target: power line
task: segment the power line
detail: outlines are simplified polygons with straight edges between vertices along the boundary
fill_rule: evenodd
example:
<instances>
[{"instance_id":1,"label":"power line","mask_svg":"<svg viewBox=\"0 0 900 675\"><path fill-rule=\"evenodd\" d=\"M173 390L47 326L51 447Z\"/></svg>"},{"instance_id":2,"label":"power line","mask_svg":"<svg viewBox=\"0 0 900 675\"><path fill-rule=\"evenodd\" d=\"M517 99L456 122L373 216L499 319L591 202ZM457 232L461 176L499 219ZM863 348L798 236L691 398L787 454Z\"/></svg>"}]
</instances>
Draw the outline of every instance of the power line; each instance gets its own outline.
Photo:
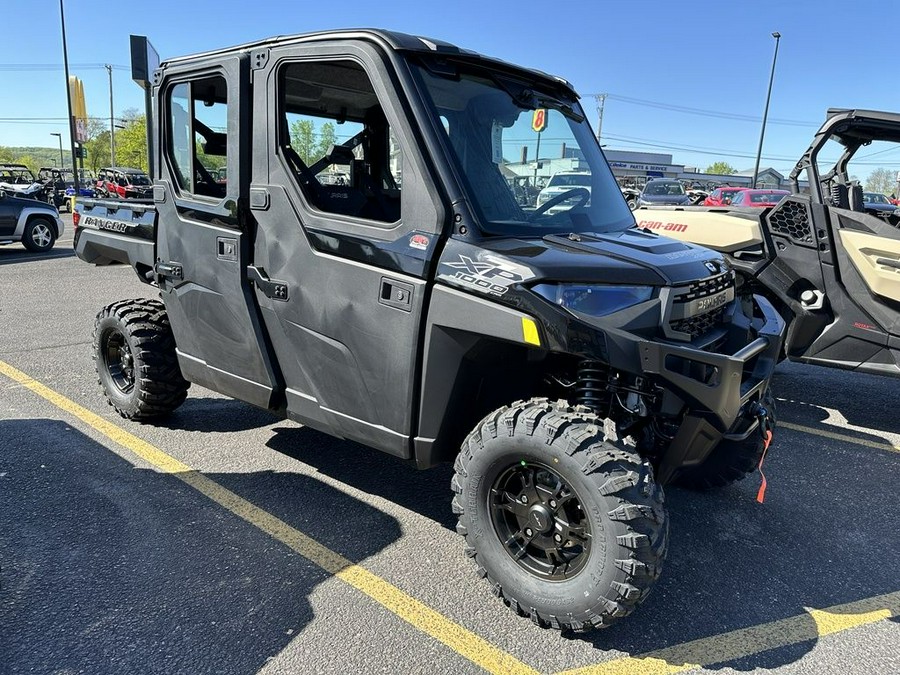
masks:
<instances>
[{"instance_id":1,"label":"power line","mask_svg":"<svg viewBox=\"0 0 900 675\"><path fill-rule=\"evenodd\" d=\"M0 72L28 72L51 71L63 70L63 64L46 64L0 64ZM87 70L96 69L105 69L107 64L103 63L83 63L79 64L70 64L71 69ZM113 64L112 68L116 70L125 71L131 71L128 66Z\"/></svg>"},{"instance_id":2,"label":"power line","mask_svg":"<svg viewBox=\"0 0 900 675\"><path fill-rule=\"evenodd\" d=\"M605 94L606 98L628 104L706 117L725 119L757 123L762 121L761 117L736 113L697 108L642 99L614 94ZM769 118L768 123L784 125L818 128L819 124L806 121L781 118ZM600 94L591 94L590 96L600 96Z\"/></svg>"},{"instance_id":3,"label":"power line","mask_svg":"<svg viewBox=\"0 0 900 675\"><path fill-rule=\"evenodd\" d=\"M606 140L614 140L626 143L656 148L672 150L676 150L698 154L723 156L741 158L755 159L756 154L744 153L733 150L710 148L704 148L697 146L690 146L674 144L663 141L657 141L650 139L642 139L631 137L619 136L611 134L605 134ZM795 162L797 157L764 156L766 160L773 161L778 161Z\"/></svg>"}]
</instances>

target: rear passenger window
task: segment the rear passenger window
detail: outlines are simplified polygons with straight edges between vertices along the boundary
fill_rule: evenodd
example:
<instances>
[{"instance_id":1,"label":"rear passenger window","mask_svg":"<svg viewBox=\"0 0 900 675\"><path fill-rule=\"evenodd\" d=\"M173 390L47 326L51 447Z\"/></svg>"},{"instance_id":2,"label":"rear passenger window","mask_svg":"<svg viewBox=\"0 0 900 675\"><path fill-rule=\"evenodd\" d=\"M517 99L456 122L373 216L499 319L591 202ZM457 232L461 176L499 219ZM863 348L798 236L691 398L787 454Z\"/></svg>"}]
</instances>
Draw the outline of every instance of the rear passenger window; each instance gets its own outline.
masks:
<instances>
[{"instance_id":1,"label":"rear passenger window","mask_svg":"<svg viewBox=\"0 0 900 675\"><path fill-rule=\"evenodd\" d=\"M176 182L181 192L200 196L222 198L226 195L227 179L226 175L227 125L227 89L225 79L219 75L187 82L179 83L171 88L168 98L168 119L169 123L167 153Z\"/></svg>"},{"instance_id":2,"label":"rear passenger window","mask_svg":"<svg viewBox=\"0 0 900 675\"><path fill-rule=\"evenodd\" d=\"M401 216L402 153L368 77L360 65L350 59L322 62L300 62L284 65L279 76L279 97L281 120L278 142L280 151L308 202L321 211L387 223L397 222Z\"/></svg>"}]
</instances>

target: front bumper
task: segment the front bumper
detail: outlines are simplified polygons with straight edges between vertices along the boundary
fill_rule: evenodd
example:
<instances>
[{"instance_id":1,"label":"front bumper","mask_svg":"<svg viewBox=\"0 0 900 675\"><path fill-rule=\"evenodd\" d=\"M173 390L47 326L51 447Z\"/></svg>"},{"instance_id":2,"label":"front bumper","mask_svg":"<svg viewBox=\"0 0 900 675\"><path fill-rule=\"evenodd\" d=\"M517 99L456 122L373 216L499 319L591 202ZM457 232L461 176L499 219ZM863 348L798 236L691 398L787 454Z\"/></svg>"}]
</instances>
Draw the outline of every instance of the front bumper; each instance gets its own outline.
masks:
<instances>
[{"instance_id":1,"label":"front bumper","mask_svg":"<svg viewBox=\"0 0 900 675\"><path fill-rule=\"evenodd\" d=\"M730 354L712 353L685 346L645 341L638 345L643 371L659 380L686 403L688 411L660 466L658 479L664 483L682 466L699 464L705 460L711 450L724 438L743 439L754 431L759 423L754 419L748 419L747 412L752 402L760 403L770 384L781 348L785 329L784 321L771 304L761 296L753 296L755 321L736 311L729 330L737 336L756 335L751 341L739 340L731 343L743 345Z\"/></svg>"}]
</instances>

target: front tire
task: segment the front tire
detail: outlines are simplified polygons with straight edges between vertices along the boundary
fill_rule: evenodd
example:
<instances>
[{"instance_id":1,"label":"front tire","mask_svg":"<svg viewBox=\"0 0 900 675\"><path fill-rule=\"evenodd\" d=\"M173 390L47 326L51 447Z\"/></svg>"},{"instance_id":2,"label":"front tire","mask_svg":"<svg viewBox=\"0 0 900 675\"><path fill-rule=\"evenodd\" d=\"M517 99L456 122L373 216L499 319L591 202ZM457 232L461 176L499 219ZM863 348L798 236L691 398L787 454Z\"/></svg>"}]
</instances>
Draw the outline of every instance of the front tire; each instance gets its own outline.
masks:
<instances>
[{"instance_id":1,"label":"front tire","mask_svg":"<svg viewBox=\"0 0 900 675\"><path fill-rule=\"evenodd\" d=\"M40 253L52 249L57 237L55 224L47 218L41 217L35 217L28 221L23 234L22 241L23 245L31 252Z\"/></svg>"},{"instance_id":2,"label":"front tire","mask_svg":"<svg viewBox=\"0 0 900 675\"><path fill-rule=\"evenodd\" d=\"M651 466L617 438L611 421L603 421L585 408L535 399L493 411L469 434L455 463L453 508L459 517L457 531L467 539L467 554L475 560L478 575L488 580L494 591L512 609L540 626L579 631L608 626L632 612L647 596L660 573L667 548L668 524L662 488L655 483Z\"/></svg>"},{"instance_id":3,"label":"front tire","mask_svg":"<svg viewBox=\"0 0 900 675\"><path fill-rule=\"evenodd\" d=\"M163 304L155 300L138 299L115 303L106 307L97 315L93 336L93 349L98 381L109 403L123 418L139 420L158 418L169 414L184 402L190 384L183 377L178 364L174 338Z\"/></svg>"}]
</instances>

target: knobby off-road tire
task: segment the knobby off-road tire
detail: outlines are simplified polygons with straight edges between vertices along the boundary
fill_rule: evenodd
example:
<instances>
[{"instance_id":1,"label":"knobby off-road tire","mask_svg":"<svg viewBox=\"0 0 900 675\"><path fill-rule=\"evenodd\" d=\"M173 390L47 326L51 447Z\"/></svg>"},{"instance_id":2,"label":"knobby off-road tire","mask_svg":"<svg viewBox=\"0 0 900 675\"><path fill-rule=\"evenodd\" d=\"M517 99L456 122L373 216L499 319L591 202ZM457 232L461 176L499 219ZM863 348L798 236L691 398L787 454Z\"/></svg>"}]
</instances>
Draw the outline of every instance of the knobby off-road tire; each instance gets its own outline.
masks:
<instances>
[{"instance_id":1,"label":"knobby off-road tire","mask_svg":"<svg viewBox=\"0 0 900 675\"><path fill-rule=\"evenodd\" d=\"M30 219L24 229L22 239L22 243L29 251L37 253L44 252L52 249L57 237L55 224L47 218L38 216Z\"/></svg>"},{"instance_id":2,"label":"knobby off-road tire","mask_svg":"<svg viewBox=\"0 0 900 675\"><path fill-rule=\"evenodd\" d=\"M97 314L93 336L93 349L98 381L110 405L125 419L147 420L167 415L184 402L190 383L183 378L177 360L174 337L163 304L156 300L138 299L118 302L106 307Z\"/></svg>"},{"instance_id":3,"label":"knobby off-road tire","mask_svg":"<svg viewBox=\"0 0 900 675\"><path fill-rule=\"evenodd\" d=\"M584 407L571 407L563 401L551 403L546 399L535 399L499 409L484 418L468 436L455 463L453 509L458 515L457 531L466 538L466 552L476 563L477 573L510 608L541 626L582 631L609 625L632 612L646 597L660 574L668 543L668 522L662 489L654 481L652 468L623 441L618 440L612 422L602 420Z\"/></svg>"},{"instance_id":4,"label":"knobby off-road tire","mask_svg":"<svg viewBox=\"0 0 900 675\"><path fill-rule=\"evenodd\" d=\"M742 479L756 470L765 450L765 444L759 431L753 431L749 437L741 441L723 440L716 445L702 464L682 469L674 481L676 485L694 490L705 490L724 487ZM776 423L776 401L768 389L761 400L769 413L770 424L774 430Z\"/></svg>"}]
</instances>

